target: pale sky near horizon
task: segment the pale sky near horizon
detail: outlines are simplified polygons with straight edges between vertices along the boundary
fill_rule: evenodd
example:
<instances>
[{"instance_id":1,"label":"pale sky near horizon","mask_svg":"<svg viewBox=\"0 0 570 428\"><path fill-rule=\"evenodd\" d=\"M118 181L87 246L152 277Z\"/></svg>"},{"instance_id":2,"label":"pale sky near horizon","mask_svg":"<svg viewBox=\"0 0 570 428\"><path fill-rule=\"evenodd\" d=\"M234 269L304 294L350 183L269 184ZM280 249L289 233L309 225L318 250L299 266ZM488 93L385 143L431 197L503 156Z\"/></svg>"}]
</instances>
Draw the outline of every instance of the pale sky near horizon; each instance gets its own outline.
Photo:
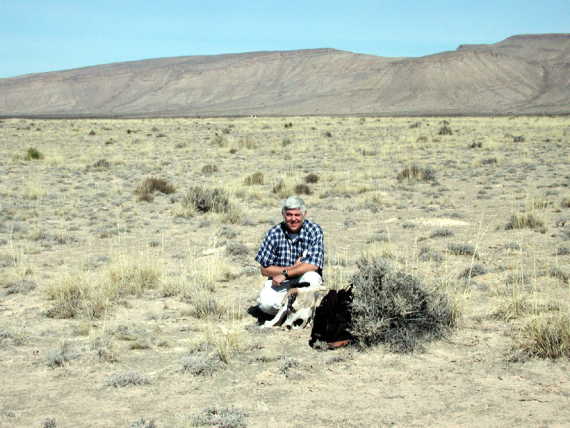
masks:
<instances>
[{"instance_id":1,"label":"pale sky near horizon","mask_svg":"<svg viewBox=\"0 0 570 428\"><path fill-rule=\"evenodd\" d=\"M327 47L381 56L402 57L422 56L454 49L460 44L477 43L494 43L516 34L570 33L570 0L480 0L376 0L329 1L317 0L262 1L220 0L211 2L186 0L137 0L0 0L0 78L38 72L54 71L107 63L163 57L219 54L271 50L311 49Z\"/></svg>"}]
</instances>

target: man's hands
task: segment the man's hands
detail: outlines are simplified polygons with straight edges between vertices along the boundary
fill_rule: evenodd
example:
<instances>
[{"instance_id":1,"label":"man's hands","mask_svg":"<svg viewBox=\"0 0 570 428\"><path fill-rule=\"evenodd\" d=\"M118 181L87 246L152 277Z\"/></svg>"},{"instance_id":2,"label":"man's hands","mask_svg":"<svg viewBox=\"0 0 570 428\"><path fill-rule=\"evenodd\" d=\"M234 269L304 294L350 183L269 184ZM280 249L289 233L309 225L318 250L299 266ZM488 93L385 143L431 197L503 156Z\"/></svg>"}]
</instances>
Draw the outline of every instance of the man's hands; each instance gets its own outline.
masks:
<instances>
[{"instance_id":1,"label":"man's hands","mask_svg":"<svg viewBox=\"0 0 570 428\"><path fill-rule=\"evenodd\" d=\"M272 277L272 283L274 286L278 286L279 285L283 282L287 280L287 279L283 274L279 274L277 275ZM298 265L302 264L302 257L299 257L296 261L292 267L298 266Z\"/></svg>"}]
</instances>

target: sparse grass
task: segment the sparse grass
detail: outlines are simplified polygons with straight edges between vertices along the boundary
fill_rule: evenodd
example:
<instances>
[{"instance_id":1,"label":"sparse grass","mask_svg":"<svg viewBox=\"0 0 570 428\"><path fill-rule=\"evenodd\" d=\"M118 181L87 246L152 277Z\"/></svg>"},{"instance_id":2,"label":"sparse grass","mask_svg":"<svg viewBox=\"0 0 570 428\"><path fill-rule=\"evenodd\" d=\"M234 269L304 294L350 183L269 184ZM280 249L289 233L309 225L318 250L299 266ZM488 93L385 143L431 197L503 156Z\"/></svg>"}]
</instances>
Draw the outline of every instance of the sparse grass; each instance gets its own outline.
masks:
<instances>
[{"instance_id":1,"label":"sparse grass","mask_svg":"<svg viewBox=\"0 0 570 428\"><path fill-rule=\"evenodd\" d=\"M354 297L352 308L353 333L361 347L367 347L384 342L394 352L410 352L420 349L423 341L444 337L456 324L458 317L457 310L445 295L428 289L416 278L401 271L396 270L385 260L380 258L370 259L364 258L357 263L358 269L349 282L353 287Z\"/></svg>"}]
</instances>

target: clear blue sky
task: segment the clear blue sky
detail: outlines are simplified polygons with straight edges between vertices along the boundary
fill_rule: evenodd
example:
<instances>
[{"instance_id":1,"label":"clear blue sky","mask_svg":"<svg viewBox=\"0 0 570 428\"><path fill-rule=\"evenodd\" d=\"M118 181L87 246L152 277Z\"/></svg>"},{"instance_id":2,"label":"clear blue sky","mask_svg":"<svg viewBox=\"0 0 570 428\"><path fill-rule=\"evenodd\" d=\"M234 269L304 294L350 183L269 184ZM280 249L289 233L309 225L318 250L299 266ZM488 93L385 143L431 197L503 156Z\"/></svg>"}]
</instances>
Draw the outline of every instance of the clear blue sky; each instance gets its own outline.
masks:
<instances>
[{"instance_id":1,"label":"clear blue sky","mask_svg":"<svg viewBox=\"0 0 570 428\"><path fill-rule=\"evenodd\" d=\"M28 73L58 70L123 61L162 57L327 47L383 56L419 56L454 49L461 43L493 43L515 34L570 33L570 0L416 0L326 0L249 1L233 0L203 1L179 0L0 0L0 77L9 77Z\"/></svg>"}]
</instances>

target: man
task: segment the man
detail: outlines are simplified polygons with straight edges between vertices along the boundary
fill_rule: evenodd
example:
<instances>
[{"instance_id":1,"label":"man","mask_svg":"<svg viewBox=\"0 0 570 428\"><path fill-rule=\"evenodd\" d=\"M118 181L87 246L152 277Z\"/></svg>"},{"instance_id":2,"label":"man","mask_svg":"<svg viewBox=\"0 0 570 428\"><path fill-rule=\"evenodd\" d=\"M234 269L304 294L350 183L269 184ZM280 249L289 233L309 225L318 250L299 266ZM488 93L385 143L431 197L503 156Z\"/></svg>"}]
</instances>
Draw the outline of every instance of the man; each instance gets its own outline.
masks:
<instances>
[{"instance_id":1,"label":"man","mask_svg":"<svg viewBox=\"0 0 570 428\"><path fill-rule=\"evenodd\" d=\"M292 196L283 201L282 208L283 222L272 227L267 233L260 247L255 259L261 266L261 274L268 278L263 287L257 300L259 309L267 315L274 315L278 312L285 300L285 295L297 293L296 286L319 287L322 282L322 271L324 264L324 246L323 231L319 225L306 219L306 208L303 200L297 196Z\"/></svg>"}]
</instances>

